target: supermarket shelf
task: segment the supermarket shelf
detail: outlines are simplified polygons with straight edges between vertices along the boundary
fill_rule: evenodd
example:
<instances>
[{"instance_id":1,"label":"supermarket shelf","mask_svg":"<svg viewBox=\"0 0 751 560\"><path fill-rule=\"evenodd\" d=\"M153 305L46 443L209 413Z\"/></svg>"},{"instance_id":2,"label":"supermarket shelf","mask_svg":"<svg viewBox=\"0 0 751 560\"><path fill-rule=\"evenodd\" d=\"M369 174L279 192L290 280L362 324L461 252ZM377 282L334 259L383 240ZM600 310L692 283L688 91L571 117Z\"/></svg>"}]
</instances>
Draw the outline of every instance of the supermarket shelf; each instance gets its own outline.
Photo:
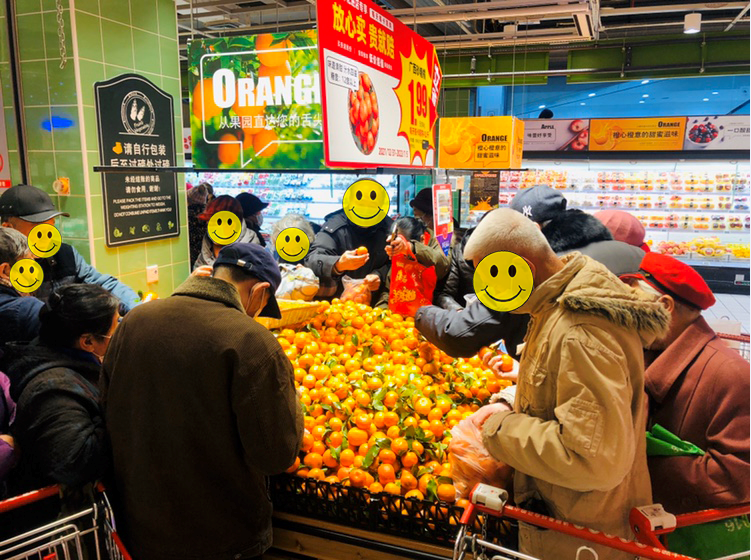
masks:
<instances>
[{"instance_id":1,"label":"supermarket shelf","mask_svg":"<svg viewBox=\"0 0 751 560\"><path fill-rule=\"evenodd\" d=\"M723 229L702 229L690 228L686 229L682 228L650 227L645 227L646 231L656 232L677 233L701 233L705 234L726 233L734 233L738 234L743 233L749 233L749 229L731 229L727 228Z\"/></svg>"},{"instance_id":2,"label":"supermarket shelf","mask_svg":"<svg viewBox=\"0 0 751 560\"><path fill-rule=\"evenodd\" d=\"M605 188L601 189L586 189L569 188L565 189L556 189L562 192L570 194L597 194L618 195L690 195L694 196L699 195L712 195L733 196L732 190L724 191L696 191L674 190L665 190L661 191L651 190L629 190L609 189ZM516 193L521 189L515 188L501 188L500 193ZM734 194L743 196L748 195L748 191L744 192L737 192Z\"/></svg>"},{"instance_id":3,"label":"supermarket shelf","mask_svg":"<svg viewBox=\"0 0 751 560\"><path fill-rule=\"evenodd\" d=\"M710 213L733 214L749 214L749 210L734 209L696 209L674 208L625 208L620 205L590 206L584 206L573 204L568 207L584 210L599 210L616 209L634 213L653 212L665 212L679 214L703 214Z\"/></svg>"},{"instance_id":4,"label":"supermarket shelf","mask_svg":"<svg viewBox=\"0 0 751 560\"><path fill-rule=\"evenodd\" d=\"M749 269L750 267L748 259L734 259L718 258L696 257L692 257L669 255L691 266L706 266L713 267L734 268Z\"/></svg>"}]
</instances>

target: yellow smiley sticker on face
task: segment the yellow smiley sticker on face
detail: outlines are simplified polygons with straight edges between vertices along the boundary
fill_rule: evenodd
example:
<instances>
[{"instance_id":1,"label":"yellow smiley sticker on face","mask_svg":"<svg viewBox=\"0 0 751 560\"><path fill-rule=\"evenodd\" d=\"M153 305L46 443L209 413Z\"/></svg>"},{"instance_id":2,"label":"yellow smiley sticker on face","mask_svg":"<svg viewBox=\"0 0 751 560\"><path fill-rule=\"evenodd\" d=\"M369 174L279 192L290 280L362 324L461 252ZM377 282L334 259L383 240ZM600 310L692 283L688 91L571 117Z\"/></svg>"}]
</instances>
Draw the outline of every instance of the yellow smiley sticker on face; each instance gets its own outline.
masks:
<instances>
[{"instance_id":1,"label":"yellow smiley sticker on face","mask_svg":"<svg viewBox=\"0 0 751 560\"><path fill-rule=\"evenodd\" d=\"M28 245L30 250L35 256L43 258L53 256L59 251L62 241L60 232L55 226L48 224L39 224L32 229L28 237Z\"/></svg>"},{"instance_id":2,"label":"yellow smiley sticker on face","mask_svg":"<svg viewBox=\"0 0 751 560\"><path fill-rule=\"evenodd\" d=\"M12 285L17 291L24 293L28 293L36 291L41 285L43 281L43 272L39 263L32 259L21 259L15 263L11 269L9 278Z\"/></svg>"},{"instance_id":3,"label":"yellow smiley sticker on face","mask_svg":"<svg viewBox=\"0 0 751 560\"><path fill-rule=\"evenodd\" d=\"M486 256L476 268L473 278L473 285L477 298L487 307L496 311L507 312L515 310L525 303L530 296L533 288L533 273L527 261L514 253L506 251L498 251Z\"/></svg>"},{"instance_id":4,"label":"yellow smiley sticker on face","mask_svg":"<svg viewBox=\"0 0 751 560\"><path fill-rule=\"evenodd\" d=\"M352 184L345 193L343 199L343 209L347 218L356 225L362 227L370 227L378 224L387 216L390 206L389 196L385 188L379 183L371 179L361 179Z\"/></svg>"},{"instance_id":5,"label":"yellow smiley sticker on face","mask_svg":"<svg viewBox=\"0 0 751 560\"><path fill-rule=\"evenodd\" d=\"M302 260L308 253L310 246L310 242L308 236L300 228L290 227L281 231L276 239L275 245L277 253L285 260L291 262L296 262Z\"/></svg>"},{"instance_id":6,"label":"yellow smiley sticker on face","mask_svg":"<svg viewBox=\"0 0 751 560\"><path fill-rule=\"evenodd\" d=\"M229 211L221 211L214 214L210 219L208 223L208 235L213 242L219 245L226 245L236 242L240 235L242 230L242 224L237 215Z\"/></svg>"}]
</instances>

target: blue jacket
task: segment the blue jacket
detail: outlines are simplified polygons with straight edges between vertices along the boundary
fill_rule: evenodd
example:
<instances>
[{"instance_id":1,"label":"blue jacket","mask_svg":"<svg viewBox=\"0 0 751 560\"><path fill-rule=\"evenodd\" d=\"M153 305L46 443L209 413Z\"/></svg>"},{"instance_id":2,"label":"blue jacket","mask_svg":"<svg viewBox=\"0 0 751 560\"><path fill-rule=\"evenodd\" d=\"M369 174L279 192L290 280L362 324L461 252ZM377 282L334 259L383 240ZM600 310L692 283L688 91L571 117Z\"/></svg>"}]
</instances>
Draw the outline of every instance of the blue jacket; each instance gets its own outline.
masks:
<instances>
[{"instance_id":1,"label":"blue jacket","mask_svg":"<svg viewBox=\"0 0 751 560\"><path fill-rule=\"evenodd\" d=\"M11 341L25 342L34 339L38 334L40 328L39 311L45 304L35 297L21 296L12 287L0 285L0 346Z\"/></svg>"},{"instance_id":2,"label":"blue jacket","mask_svg":"<svg viewBox=\"0 0 751 560\"><path fill-rule=\"evenodd\" d=\"M129 310L140 302L139 296L129 287L112 276L101 273L87 263L81 254L73 247L63 242L56 256L38 260L44 273L44 281L35 295L45 302L50 294L59 288L72 283L83 283L99 285L117 297L125 306Z\"/></svg>"}]
</instances>

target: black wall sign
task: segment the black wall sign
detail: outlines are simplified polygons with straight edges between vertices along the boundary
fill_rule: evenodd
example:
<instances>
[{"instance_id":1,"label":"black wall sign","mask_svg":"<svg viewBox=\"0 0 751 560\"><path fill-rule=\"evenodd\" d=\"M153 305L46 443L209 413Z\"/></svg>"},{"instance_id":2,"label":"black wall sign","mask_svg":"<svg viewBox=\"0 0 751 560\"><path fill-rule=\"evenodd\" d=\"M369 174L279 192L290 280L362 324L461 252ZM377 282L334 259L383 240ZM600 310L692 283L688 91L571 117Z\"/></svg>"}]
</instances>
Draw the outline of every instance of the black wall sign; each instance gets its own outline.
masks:
<instances>
[{"instance_id":1,"label":"black wall sign","mask_svg":"<svg viewBox=\"0 0 751 560\"><path fill-rule=\"evenodd\" d=\"M477 171L472 174L470 182L470 210L477 211L487 211L498 207L499 203L500 175L500 171Z\"/></svg>"},{"instance_id":2,"label":"black wall sign","mask_svg":"<svg viewBox=\"0 0 751 560\"><path fill-rule=\"evenodd\" d=\"M100 157L101 165L125 167L170 167L176 165L173 98L144 77L133 74L125 74L107 81L95 83L95 89ZM133 173L102 173L106 243L109 247L157 239L179 236L177 181L175 173L134 171Z\"/></svg>"}]
</instances>

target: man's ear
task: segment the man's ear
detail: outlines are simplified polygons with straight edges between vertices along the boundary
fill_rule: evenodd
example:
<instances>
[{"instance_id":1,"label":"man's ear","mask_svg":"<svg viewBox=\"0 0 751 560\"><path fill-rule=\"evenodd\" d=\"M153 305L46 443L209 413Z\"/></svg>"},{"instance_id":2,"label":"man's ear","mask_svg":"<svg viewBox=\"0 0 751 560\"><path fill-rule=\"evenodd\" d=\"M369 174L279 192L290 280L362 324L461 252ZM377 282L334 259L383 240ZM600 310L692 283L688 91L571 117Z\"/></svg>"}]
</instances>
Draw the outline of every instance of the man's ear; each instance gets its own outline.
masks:
<instances>
[{"instance_id":1,"label":"man's ear","mask_svg":"<svg viewBox=\"0 0 751 560\"><path fill-rule=\"evenodd\" d=\"M9 263L0 263L0 277L4 278L8 278L12 267Z\"/></svg>"},{"instance_id":2,"label":"man's ear","mask_svg":"<svg viewBox=\"0 0 751 560\"><path fill-rule=\"evenodd\" d=\"M672 314L675 309L675 301L673 297L669 295L665 294L658 298L658 302L662 304L668 312Z\"/></svg>"},{"instance_id":3,"label":"man's ear","mask_svg":"<svg viewBox=\"0 0 751 560\"><path fill-rule=\"evenodd\" d=\"M541 223L537 222L533 222L538 229L538 230L542 230L542 226Z\"/></svg>"},{"instance_id":4,"label":"man's ear","mask_svg":"<svg viewBox=\"0 0 751 560\"><path fill-rule=\"evenodd\" d=\"M532 273L533 279L533 287L535 284L536 272L536 268L534 264L531 261L524 257L522 257L525 261L530 267Z\"/></svg>"}]
</instances>

